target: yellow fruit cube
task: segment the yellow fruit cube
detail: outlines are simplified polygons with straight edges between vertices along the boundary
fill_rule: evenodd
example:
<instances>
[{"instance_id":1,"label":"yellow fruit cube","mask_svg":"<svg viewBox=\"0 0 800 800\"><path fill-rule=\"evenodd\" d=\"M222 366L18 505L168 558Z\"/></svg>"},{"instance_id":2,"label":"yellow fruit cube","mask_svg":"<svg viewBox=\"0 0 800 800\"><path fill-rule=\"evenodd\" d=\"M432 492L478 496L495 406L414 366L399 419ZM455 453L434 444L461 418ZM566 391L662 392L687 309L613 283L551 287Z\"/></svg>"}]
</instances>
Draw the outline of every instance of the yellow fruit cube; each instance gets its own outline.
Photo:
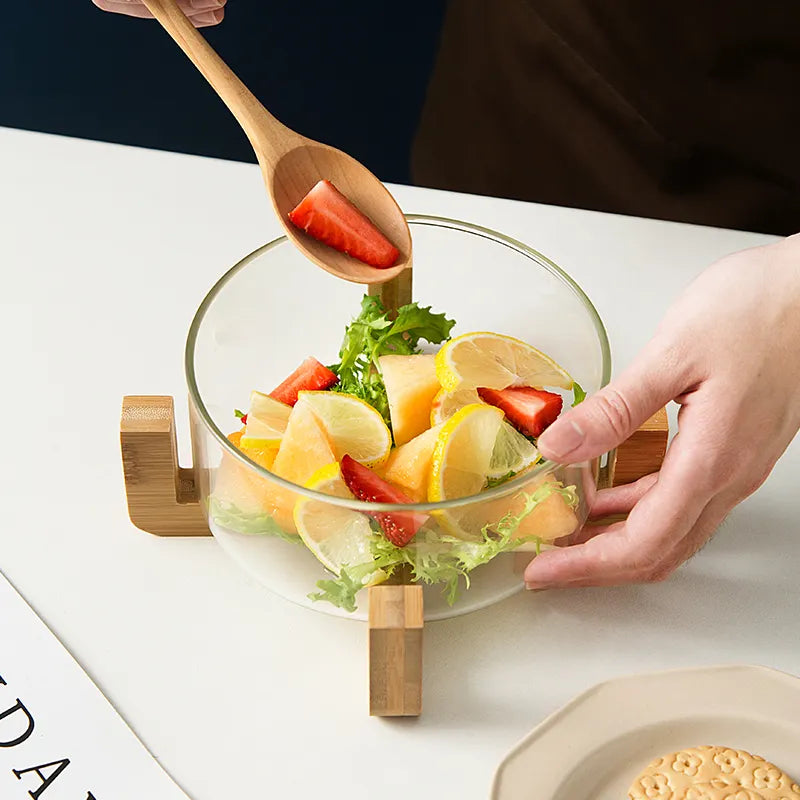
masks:
<instances>
[{"instance_id":1,"label":"yellow fruit cube","mask_svg":"<svg viewBox=\"0 0 800 800\"><path fill-rule=\"evenodd\" d=\"M432 457L441 425L424 432L404 444L393 450L382 471L383 478L401 488L414 502L427 502L427 487Z\"/></svg>"},{"instance_id":2,"label":"yellow fruit cube","mask_svg":"<svg viewBox=\"0 0 800 800\"><path fill-rule=\"evenodd\" d=\"M436 375L435 355L419 354L417 355L386 355L378 359L380 368L387 394L395 444L398 448L429 428L432 401L441 388Z\"/></svg>"}]
</instances>

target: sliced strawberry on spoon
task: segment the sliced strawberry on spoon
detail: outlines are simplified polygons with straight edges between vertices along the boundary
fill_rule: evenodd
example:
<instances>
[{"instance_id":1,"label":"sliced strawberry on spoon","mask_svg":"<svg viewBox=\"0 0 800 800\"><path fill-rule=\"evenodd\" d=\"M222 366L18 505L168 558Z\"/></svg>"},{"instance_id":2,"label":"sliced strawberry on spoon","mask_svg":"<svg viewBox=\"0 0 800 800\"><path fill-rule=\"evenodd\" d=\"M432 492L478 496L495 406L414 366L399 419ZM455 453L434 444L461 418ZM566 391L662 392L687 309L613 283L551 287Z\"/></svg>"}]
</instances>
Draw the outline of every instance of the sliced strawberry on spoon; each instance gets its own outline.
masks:
<instances>
[{"instance_id":1,"label":"sliced strawberry on spoon","mask_svg":"<svg viewBox=\"0 0 800 800\"><path fill-rule=\"evenodd\" d=\"M305 231L314 238L333 248L369 265L379 268L387 268L394 265L400 253L370 219L351 203L330 181L320 180L288 215L292 223Z\"/></svg>"},{"instance_id":2,"label":"sliced strawberry on spoon","mask_svg":"<svg viewBox=\"0 0 800 800\"><path fill-rule=\"evenodd\" d=\"M338 382L338 376L313 357L309 357L302 362L300 366L270 393L270 397L287 405L294 406L298 399L298 392L303 391L318 391L327 389Z\"/></svg>"},{"instance_id":3,"label":"sliced strawberry on spoon","mask_svg":"<svg viewBox=\"0 0 800 800\"><path fill-rule=\"evenodd\" d=\"M502 390L478 388L477 393L483 401L502 410L511 424L526 436L537 437L550 425L555 421L561 412L563 404L562 397L558 394L529 387L510 387Z\"/></svg>"},{"instance_id":4,"label":"sliced strawberry on spoon","mask_svg":"<svg viewBox=\"0 0 800 800\"><path fill-rule=\"evenodd\" d=\"M355 460L348 455L344 455L341 461L341 474L348 488L357 499L368 502L395 504L406 504L415 502L372 471ZM411 541L428 518L426 513L410 512L377 512L370 514L380 525L387 540L398 547L404 547Z\"/></svg>"}]
</instances>

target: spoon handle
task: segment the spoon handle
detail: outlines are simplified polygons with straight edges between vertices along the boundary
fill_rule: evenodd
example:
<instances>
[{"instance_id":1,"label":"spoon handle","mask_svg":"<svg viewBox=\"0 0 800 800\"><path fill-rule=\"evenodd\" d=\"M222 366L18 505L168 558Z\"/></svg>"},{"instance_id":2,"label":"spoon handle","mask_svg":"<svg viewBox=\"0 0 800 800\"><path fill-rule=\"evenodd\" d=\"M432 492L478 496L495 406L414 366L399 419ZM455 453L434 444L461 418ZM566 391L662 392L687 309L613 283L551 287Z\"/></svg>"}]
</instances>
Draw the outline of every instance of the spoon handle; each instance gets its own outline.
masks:
<instances>
[{"instance_id":1,"label":"spoon handle","mask_svg":"<svg viewBox=\"0 0 800 800\"><path fill-rule=\"evenodd\" d=\"M212 48L185 15L175 0L143 0L144 4L162 26L211 85L241 125L260 159L264 156L274 164L300 137L273 117Z\"/></svg>"}]
</instances>

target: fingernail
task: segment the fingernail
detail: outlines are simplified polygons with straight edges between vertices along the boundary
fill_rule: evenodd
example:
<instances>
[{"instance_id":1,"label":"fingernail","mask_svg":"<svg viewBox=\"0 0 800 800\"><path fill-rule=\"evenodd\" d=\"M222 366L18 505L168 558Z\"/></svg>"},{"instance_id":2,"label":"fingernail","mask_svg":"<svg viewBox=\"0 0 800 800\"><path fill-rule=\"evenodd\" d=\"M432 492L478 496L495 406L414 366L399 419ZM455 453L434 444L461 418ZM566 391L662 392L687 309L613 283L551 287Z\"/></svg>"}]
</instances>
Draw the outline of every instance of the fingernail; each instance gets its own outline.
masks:
<instances>
[{"instance_id":1,"label":"fingernail","mask_svg":"<svg viewBox=\"0 0 800 800\"><path fill-rule=\"evenodd\" d=\"M196 24L215 24L220 21L222 12L220 8L216 10L201 12L193 15L191 19Z\"/></svg>"},{"instance_id":2,"label":"fingernail","mask_svg":"<svg viewBox=\"0 0 800 800\"><path fill-rule=\"evenodd\" d=\"M541 435L538 442L539 448L552 459L559 460L566 458L584 442L584 432L577 422L570 420L564 420L562 424L556 424Z\"/></svg>"},{"instance_id":3,"label":"fingernail","mask_svg":"<svg viewBox=\"0 0 800 800\"><path fill-rule=\"evenodd\" d=\"M526 582L525 585L526 590L531 591L546 591L547 587L541 584L530 582Z\"/></svg>"}]
</instances>

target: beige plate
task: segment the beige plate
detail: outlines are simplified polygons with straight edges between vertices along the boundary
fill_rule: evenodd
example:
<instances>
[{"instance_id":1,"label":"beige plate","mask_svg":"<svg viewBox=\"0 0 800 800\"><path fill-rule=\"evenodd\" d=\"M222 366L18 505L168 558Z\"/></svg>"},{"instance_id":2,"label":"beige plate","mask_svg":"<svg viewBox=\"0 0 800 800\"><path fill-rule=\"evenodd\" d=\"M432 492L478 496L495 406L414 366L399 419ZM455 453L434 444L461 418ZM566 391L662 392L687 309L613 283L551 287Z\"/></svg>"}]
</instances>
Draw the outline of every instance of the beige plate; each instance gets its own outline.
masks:
<instances>
[{"instance_id":1,"label":"beige plate","mask_svg":"<svg viewBox=\"0 0 800 800\"><path fill-rule=\"evenodd\" d=\"M710 668L664 672L617 679L595 686L546 719L506 756L495 774L491 800L623 800L633 780L651 760L680 748L708 744L744 749L773 762L796 781L800 780L800 679L771 669L753 666L726 666Z\"/></svg>"}]
</instances>

